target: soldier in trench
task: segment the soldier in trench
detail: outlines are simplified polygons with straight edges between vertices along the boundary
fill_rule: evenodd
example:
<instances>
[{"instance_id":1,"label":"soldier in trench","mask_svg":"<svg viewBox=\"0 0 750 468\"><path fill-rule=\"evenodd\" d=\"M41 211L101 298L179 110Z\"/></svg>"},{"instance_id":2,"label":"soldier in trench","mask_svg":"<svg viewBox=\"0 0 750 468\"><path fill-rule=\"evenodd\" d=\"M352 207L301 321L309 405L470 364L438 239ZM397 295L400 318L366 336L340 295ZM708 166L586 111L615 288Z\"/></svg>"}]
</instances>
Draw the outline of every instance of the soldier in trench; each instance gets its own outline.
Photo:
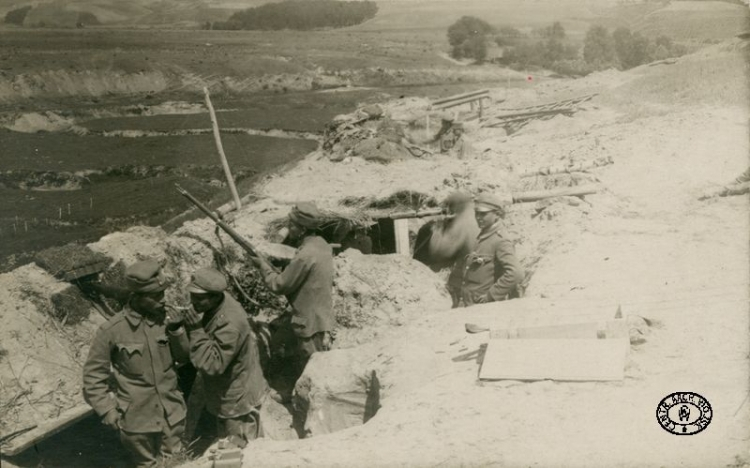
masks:
<instances>
[{"instance_id":1,"label":"soldier in trench","mask_svg":"<svg viewBox=\"0 0 750 468\"><path fill-rule=\"evenodd\" d=\"M213 421L218 438L228 438L230 442L239 447L243 447L261 435L260 407L268 387L261 368L256 338L248 321L247 314L239 303L226 292L227 282L223 274L214 268L203 268L193 273L188 289L192 306L182 314L184 326L178 325L171 333L178 336L188 333L190 345L190 360L202 379L205 403L203 419Z\"/></svg>"},{"instance_id":2,"label":"soldier in trench","mask_svg":"<svg viewBox=\"0 0 750 468\"><path fill-rule=\"evenodd\" d=\"M302 202L294 206L289 214L288 222L289 238L299 246L295 256L283 272L278 273L262 257L250 257L254 264L260 271L268 288L275 293L285 295L291 307L291 325L295 337L297 357L294 375L300 376L311 355L316 352L329 350L332 342L332 333L335 323L332 306L333 268L332 247L318 234L323 220L323 215L312 202ZM288 401L291 395L271 393L273 398L284 402Z\"/></svg>"},{"instance_id":3,"label":"soldier in trench","mask_svg":"<svg viewBox=\"0 0 750 468\"><path fill-rule=\"evenodd\" d=\"M519 296L519 288L524 276L523 269L515 254L515 249L505 233L503 222L506 204L496 196L489 194L482 194L477 197L474 204L475 217L480 230L473 248L470 253L456 263L451 274L451 278L460 278L460 286L455 281L451 293L454 300L454 306L470 306L476 304L505 300Z\"/></svg>"},{"instance_id":4,"label":"soldier in trench","mask_svg":"<svg viewBox=\"0 0 750 468\"><path fill-rule=\"evenodd\" d=\"M186 405L177 383L176 365L187 359L188 351L185 342L167 334L166 328L172 318L167 318L164 296L167 283L158 263L152 259L135 263L126 269L125 276L130 295L129 301L124 309L99 328L92 343L83 371L83 391L85 399L102 419L103 424L119 432L121 442L131 454L136 467L154 467L160 456L169 457L182 450L181 438L184 428ZM109 392L110 367L114 370L115 395Z\"/></svg>"}]
</instances>

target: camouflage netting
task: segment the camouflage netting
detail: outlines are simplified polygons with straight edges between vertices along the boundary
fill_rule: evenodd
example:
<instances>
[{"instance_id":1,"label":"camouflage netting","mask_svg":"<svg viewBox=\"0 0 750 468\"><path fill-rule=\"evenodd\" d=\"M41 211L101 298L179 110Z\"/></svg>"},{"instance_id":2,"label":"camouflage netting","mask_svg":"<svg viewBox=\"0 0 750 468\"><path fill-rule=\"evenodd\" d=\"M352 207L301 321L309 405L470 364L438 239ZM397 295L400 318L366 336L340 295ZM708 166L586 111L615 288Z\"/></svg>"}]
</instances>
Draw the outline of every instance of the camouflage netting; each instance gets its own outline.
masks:
<instances>
[{"instance_id":1,"label":"camouflage netting","mask_svg":"<svg viewBox=\"0 0 750 468\"><path fill-rule=\"evenodd\" d=\"M349 114L337 116L326 127L323 145L323 149L332 161L342 161L349 157L361 157L366 160L384 163L428 155L431 151L414 145L412 133L407 134L407 130L402 122L392 119L379 105L369 105Z\"/></svg>"},{"instance_id":2,"label":"camouflage netting","mask_svg":"<svg viewBox=\"0 0 750 468\"><path fill-rule=\"evenodd\" d=\"M75 279L83 276L97 273L103 270L110 264L112 260L104 254L93 251L86 246L73 243L60 247L55 247L44 250L36 254L35 259L35 263L49 273L57 278L67 280Z\"/></svg>"}]
</instances>

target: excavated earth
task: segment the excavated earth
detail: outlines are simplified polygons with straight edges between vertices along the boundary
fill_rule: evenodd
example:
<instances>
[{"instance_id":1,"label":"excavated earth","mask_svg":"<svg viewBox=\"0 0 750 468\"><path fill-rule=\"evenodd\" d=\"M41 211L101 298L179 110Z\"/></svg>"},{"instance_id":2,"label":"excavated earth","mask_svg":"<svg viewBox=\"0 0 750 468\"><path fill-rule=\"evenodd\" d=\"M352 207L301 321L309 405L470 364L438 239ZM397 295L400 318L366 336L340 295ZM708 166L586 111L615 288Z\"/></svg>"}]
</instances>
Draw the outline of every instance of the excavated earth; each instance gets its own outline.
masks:
<instances>
[{"instance_id":1,"label":"excavated earth","mask_svg":"<svg viewBox=\"0 0 750 468\"><path fill-rule=\"evenodd\" d=\"M234 228L266 252L280 258L291 254L266 241L267 227L286 214L292 202L312 199L325 209L342 211L345 197L384 198L404 189L441 199L454 190L489 190L502 195L580 183L575 175L521 177L525 171L610 158L613 164L592 169L582 180L600 184L600 192L584 197L513 205L505 221L529 280L524 299L451 311L443 276L406 257L397 255L367 256L350 250L336 257L335 308L340 329L335 350L315 355L297 384L295 404L305 417L301 429L309 438L297 440L290 414L269 399L264 408L268 434L244 450L243 466L293 467L452 466L633 466L743 466L750 462L749 342L748 197L698 199L702 192L730 182L748 167L747 44L737 39L710 47L668 65L644 66L626 72L608 71L577 80L544 80L509 96L501 106L511 108L599 93L574 115L534 121L512 134L468 123L465 155L440 154L382 164L353 157L337 162L315 152L286 173L266 177L255 189L260 199L232 214ZM623 382L479 381L477 375L487 333L466 334L465 322L493 327L572 320L583 315L611 318L618 308L629 317L631 341ZM68 401L40 409L37 415L14 413L13 428L52 416L60 407L81 402L77 371L86 352L85 338L74 345L36 342L34 354L24 345L41 330L56 339L73 330L43 316L51 294L67 286L32 264L0 276L0 316L7 325L0 332L1 401L40 402L51 392ZM179 292L194 268L211 264L218 255L239 257L240 251L228 238L217 239L210 221L191 221L170 235L157 228L137 228L107 236L89 247L123 264L148 255L162 259L175 285L168 298L184 302ZM678 437L663 430L654 416L660 399L677 391L695 391L710 400L715 416L709 428L694 437ZM426 105L418 98L382 103L387 115L405 124ZM50 356L57 357L39 372L24 371L15 355L33 356L41 367ZM76 336L86 336L102 319L94 312L74 326ZM505 95L506 90L490 90L494 102ZM189 466L209 466L205 458ZM68 379L58 370L71 368Z\"/></svg>"}]
</instances>

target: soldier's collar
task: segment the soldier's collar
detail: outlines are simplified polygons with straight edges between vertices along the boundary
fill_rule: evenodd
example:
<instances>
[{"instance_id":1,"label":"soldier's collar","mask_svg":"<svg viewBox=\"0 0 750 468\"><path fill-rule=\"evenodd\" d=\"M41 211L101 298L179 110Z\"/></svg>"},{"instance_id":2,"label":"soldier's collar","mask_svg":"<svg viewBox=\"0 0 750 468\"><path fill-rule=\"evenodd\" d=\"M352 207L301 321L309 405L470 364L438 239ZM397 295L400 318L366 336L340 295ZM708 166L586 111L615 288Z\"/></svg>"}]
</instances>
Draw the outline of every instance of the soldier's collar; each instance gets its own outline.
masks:
<instances>
[{"instance_id":1,"label":"soldier's collar","mask_svg":"<svg viewBox=\"0 0 750 468\"><path fill-rule=\"evenodd\" d=\"M498 232L502 226L502 224L501 220L498 220L491 226L485 231L480 233L478 236L478 240L483 240Z\"/></svg>"},{"instance_id":2,"label":"soldier's collar","mask_svg":"<svg viewBox=\"0 0 750 468\"><path fill-rule=\"evenodd\" d=\"M139 326L141 322L145 319L148 325L153 325L157 323L154 320L141 314L134 310L128 305L125 309L124 316L133 327Z\"/></svg>"}]
</instances>

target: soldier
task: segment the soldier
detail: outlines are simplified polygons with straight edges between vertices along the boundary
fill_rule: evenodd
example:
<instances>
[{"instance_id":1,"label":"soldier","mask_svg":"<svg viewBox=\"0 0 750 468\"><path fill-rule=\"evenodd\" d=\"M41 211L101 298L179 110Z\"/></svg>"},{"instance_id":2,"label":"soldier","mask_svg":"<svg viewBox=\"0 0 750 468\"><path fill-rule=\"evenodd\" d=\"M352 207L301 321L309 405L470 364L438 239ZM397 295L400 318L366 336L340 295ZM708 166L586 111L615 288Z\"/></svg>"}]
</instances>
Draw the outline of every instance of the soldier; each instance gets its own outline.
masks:
<instances>
[{"instance_id":1,"label":"soldier","mask_svg":"<svg viewBox=\"0 0 750 468\"><path fill-rule=\"evenodd\" d=\"M180 340L167 336L165 322L166 315L164 293L167 285L159 264L152 259L135 263L126 269L125 276L131 295L125 308L100 327L96 334L83 370L83 391L85 399L102 419L104 425L119 431L122 444L130 451L137 467L154 467L159 456L171 456L182 449L181 439L187 409L182 395L178 389L174 356L186 356L188 350ZM115 395L109 392L110 365L114 372Z\"/></svg>"},{"instance_id":2,"label":"soldier","mask_svg":"<svg viewBox=\"0 0 750 468\"><path fill-rule=\"evenodd\" d=\"M226 292L227 282L223 274L211 267L195 271L188 289L192 307L184 313L184 323L189 335L190 347L190 359L203 381L206 403L205 409L216 423L216 431L219 438L229 437L231 443L244 448L249 441L258 438L261 432L259 409L268 387L261 369L256 338L251 329L246 312L237 301Z\"/></svg>"},{"instance_id":3,"label":"soldier","mask_svg":"<svg viewBox=\"0 0 750 468\"><path fill-rule=\"evenodd\" d=\"M502 224L505 203L495 196L488 194L482 194L476 198L474 208L476 221L480 229L473 250L455 265L452 276L461 272L461 285L457 305L469 306L474 304L505 300L510 297L517 297L517 289L524 277L523 270L515 255L514 247L505 234Z\"/></svg>"},{"instance_id":4,"label":"soldier","mask_svg":"<svg viewBox=\"0 0 750 468\"><path fill-rule=\"evenodd\" d=\"M322 221L322 215L313 203L303 202L293 207L288 220L289 237L299 245L297 254L283 272L278 273L261 257L251 257L252 261L260 270L266 284L272 292L286 296L292 308L291 322L296 338L299 368L297 374L301 374L308 360L313 353L330 349L334 324L332 305L333 268L332 247L317 233ZM284 395L283 400L289 398Z\"/></svg>"}]
</instances>

